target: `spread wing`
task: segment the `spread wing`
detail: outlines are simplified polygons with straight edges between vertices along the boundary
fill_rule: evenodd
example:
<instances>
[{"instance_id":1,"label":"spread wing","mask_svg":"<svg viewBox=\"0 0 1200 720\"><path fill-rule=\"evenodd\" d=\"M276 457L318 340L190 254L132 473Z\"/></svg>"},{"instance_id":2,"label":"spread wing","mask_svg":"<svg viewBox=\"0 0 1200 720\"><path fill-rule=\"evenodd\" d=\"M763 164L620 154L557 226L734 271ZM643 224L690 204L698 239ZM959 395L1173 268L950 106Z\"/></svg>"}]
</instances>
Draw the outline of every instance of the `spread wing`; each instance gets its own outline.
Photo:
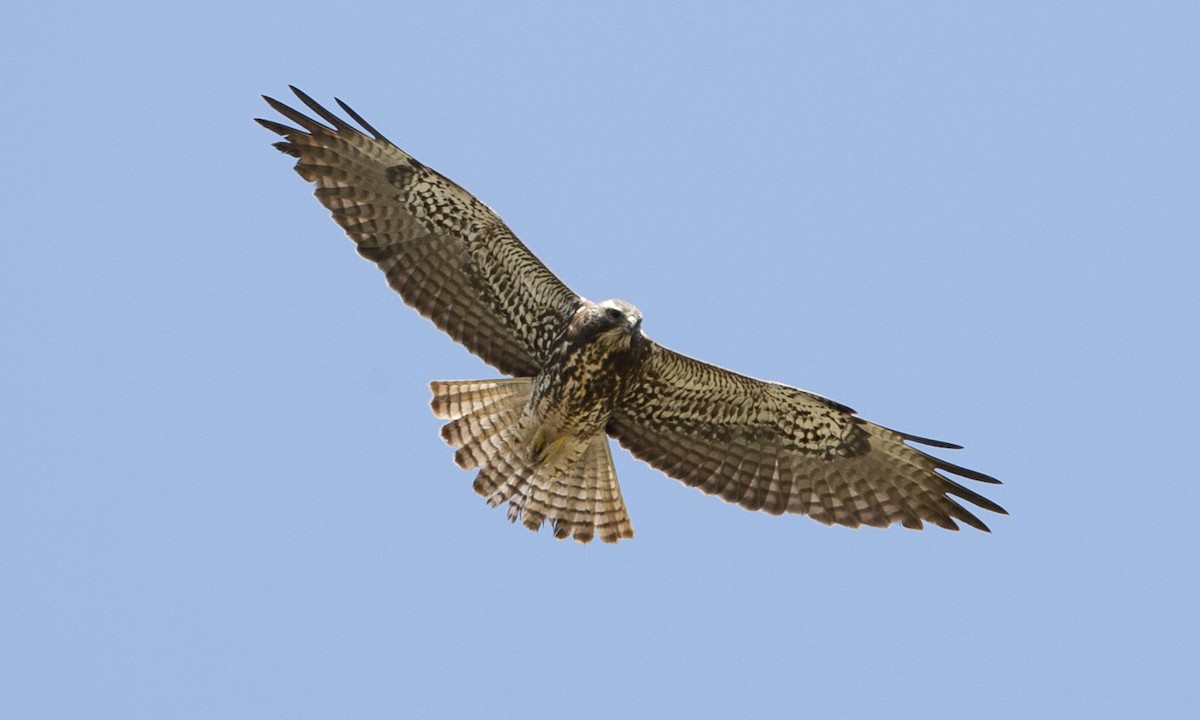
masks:
<instances>
[{"instance_id":1,"label":"spread wing","mask_svg":"<svg viewBox=\"0 0 1200 720\"><path fill-rule=\"evenodd\" d=\"M263 97L269 105L299 128L259 118L256 122L285 138L274 147L299 159L294 170L317 187L315 195L358 247L360 255L378 264L389 284L409 304L476 355L503 372L518 376L533 376L544 364L557 331L582 300L551 273L516 237L492 210L450 180L397 148L339 99L338 105L371 136L367 136L294 87L296 96L328 126L272 98Z\"/></svg>"},{"instance_id":2,"label":"spread wing","mask_svg":"<svg viewBox=\"0 0 1200 720\"><path fill-rule=\"evenodd\" d=\"M946 474L997 484L995 478L948 463L911 447L906 441L948 448L957 446L893 431L857 417L850 408L796 388L757 380L690 358L653 344L640 374L630 385L606 430L635 456L686 484L752 510L806 514L825 524L886 526L899 522L905 527L920 529L925 521L949 529L959 529L956 520L986 531L986 525L949 496L957 496L991 512L1006 513L1000 506L952 480Z\"/></svg>"}]
</instances>

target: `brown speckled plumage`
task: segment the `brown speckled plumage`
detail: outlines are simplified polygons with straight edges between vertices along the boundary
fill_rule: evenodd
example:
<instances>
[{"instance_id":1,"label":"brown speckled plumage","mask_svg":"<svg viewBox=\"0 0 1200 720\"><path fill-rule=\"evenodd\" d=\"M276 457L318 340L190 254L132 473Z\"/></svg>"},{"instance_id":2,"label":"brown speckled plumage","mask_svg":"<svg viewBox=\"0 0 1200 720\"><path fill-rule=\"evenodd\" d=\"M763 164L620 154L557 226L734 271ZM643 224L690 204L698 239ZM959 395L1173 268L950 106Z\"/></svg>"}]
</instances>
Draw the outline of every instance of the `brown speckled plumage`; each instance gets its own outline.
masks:
<instances>
[{"instance_id":1,"label":"brown speckled plumage","mask_svg":"<svg viewBox=\"0 0 1200 720\"><path fill-rule=\"evenodd\" d=\"M432 382L434 414L448 421L441 431L462 468L479 470L473 488L492 505L508 504L509 518L535 530L549 522L555 537L612 542L634 535L612 464L608 434L642 460L689 485L751 510L805 514L827 524L920 527L926 522L954 530L962 522L985 531L987 526L950 496L1002 514L1004 509L948 477L995 483L996 479L935 458L908 445L914 442L946 448L957 446L899 433L861 419L847 407L793 387L757 380L680 355L653 342L641 330L641 313L619 299L595 304L573 293L524 246L493 211L462 188L400 150L343 103L338 103L366 134L293 88L299 98L323 123L268 97L265 101L298 128L259 118L258 122L284 138L275 147L297 159L296 172L317 186L316 195L366 258L376 263L402 298L457 341L513 379Z\"/></svg>"}]
</instances>

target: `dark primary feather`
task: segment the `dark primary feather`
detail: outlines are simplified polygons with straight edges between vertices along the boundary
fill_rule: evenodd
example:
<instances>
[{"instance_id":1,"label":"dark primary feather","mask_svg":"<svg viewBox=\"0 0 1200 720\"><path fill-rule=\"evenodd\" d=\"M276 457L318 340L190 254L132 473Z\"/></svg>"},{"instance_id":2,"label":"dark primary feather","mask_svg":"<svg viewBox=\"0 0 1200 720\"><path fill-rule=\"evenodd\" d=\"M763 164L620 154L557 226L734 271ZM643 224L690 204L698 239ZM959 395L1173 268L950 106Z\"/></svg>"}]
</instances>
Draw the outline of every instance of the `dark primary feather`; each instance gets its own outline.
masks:
<instances>
[{"instance_id":1,"label":"dark primary feather","mask_svg":"<svg viewBox=\"0 0 1200 720\"><path fill-rule=\"evenodd\" d=\"M390 142L344 103L338 105L374 137L366 135L294 87L297 97L328 126L273 98L263 97L270 106L298 128L259 118L257 123L286 139L274 145L281 151L298 159L295 169L305 179L316 184L316 196L356 244L361 255L377 264L402 298L471 351L506 374L534 376L546 360L560 326L582 301L525 247L494 212L456 184L412 158Z\"/></svg>"}]
</instances>

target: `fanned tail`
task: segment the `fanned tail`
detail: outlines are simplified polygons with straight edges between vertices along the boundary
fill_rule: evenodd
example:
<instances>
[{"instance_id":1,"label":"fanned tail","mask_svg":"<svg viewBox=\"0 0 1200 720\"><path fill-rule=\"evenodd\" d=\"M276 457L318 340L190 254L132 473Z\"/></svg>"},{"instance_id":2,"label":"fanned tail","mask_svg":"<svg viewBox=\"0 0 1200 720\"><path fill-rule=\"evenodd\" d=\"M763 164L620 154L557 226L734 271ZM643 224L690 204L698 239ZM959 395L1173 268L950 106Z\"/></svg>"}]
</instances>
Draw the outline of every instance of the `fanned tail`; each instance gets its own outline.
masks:
<instances>
[{"instance_id":1,"label":"fanned tail","mask_svg":"<svg viewBox=\"0 0 1200 720\"><path fill-rule=\"evenodd\" d=\"M493 507L508 502L508 517L534 531L549 521L556 539L571 537L584 544L597 536L606 543L633 537L633 531L618 484L607 437L603 433L582 440L558 439L543 447L535 439L536 431L521 424L523 413L533 387L530 378L510 379L473 381L438 381L430 384L434 395L432 406L436 417L451 420L440 431L444 441L457 448L454 461L465 469L481 468L472 487Z\"/></svg>"}]
</instances>

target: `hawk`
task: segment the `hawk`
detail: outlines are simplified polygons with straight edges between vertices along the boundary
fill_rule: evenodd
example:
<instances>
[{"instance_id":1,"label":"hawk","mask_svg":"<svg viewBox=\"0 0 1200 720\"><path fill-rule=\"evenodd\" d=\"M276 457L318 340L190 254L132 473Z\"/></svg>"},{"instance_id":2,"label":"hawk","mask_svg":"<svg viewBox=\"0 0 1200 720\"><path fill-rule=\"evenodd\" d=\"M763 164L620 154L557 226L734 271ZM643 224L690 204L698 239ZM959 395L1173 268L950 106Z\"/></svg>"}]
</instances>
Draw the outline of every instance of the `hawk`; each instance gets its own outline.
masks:
<instances>
[{"instance_id":1,"label":"hawk","mask_svg":"<svg viewBox=\"0 0 1200 720\"><path fill-rule=\"evenodd\" d=\"M457 184L399 149L341 100L336 101L358 128L293 87L293 91L315 118L264 95L265 102L296 127L265 119L256 122L283 138L274 147L298 159L295 169L366 258L376 264L405 302L508 378L431 383L433 413L446 421L440 435L454 448L458 466L478 470L473 487L492 507L507 504L509 519L535 531L548 522L555 537L616 542L634 535L614 469L608 437L665 474L751 511L805 514L825 524L922 527L925 522L956 531L960 522L987 532L987 526L951 496L996 513L1007 511L950 476L997 484L996 479L927 454L908 443L944 448L959 446L887 429L858 417L849 407L795 387L755 379L688 357L656 344L642 331L642 313L624 300L592 302L573 292L527 249L496 213Z\"/></svg>"}]
</instances>

